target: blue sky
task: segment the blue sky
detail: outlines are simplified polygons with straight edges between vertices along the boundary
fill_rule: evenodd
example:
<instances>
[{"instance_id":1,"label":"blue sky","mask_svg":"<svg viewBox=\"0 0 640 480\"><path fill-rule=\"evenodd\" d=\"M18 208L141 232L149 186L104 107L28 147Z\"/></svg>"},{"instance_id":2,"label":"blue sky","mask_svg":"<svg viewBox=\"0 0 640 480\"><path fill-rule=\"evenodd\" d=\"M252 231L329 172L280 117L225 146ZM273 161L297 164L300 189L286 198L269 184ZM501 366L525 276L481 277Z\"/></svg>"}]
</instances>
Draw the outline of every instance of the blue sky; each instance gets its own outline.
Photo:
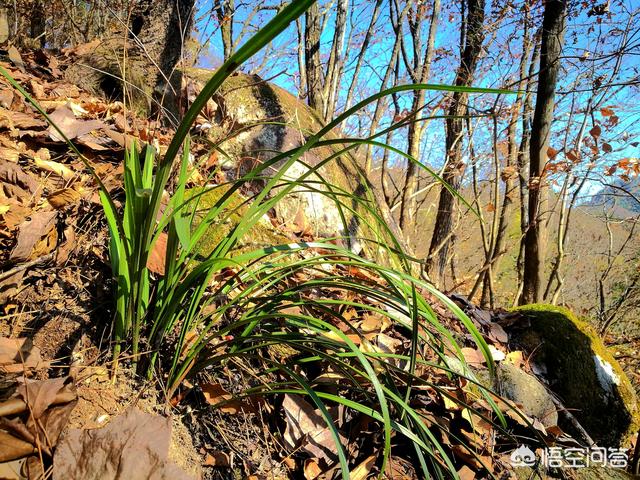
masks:
<instances>
[{"instance_id":1,"label":"blue sky","mask_svg":"<svg viewBox=\"0 0 640 480\"><path fill-rule=\"evenodd\" d=\"M558 89L556 117L551 145L558 150L574 141L582 119L580 114L570 115L571 105L579 112L593 94L590 89L599 76L605 81L617 65L617 57L613 55L625 29L630 30L626 46L633 51L621 58L617 83L640 77L640 1L611 1L611 16L589 16L589 9L578 5L569 19L564 50L563 69ZM617 126L609 126L611 115L603 117L598 110L588 117L588 132L596 123L602 127L602 136L598 140L600 153L597 162L611 163L625 157L640 157L640 147L632 145L640 138L640 110L637 99L640 92L636 85L623 88L613 86L600 107L608 107L619 119ZM496 6L487 7L487 26L483 58L478 66L476 87L503 87L516 79L522 43L521 26L517 20L521 14L509 15L495 28L497 13ZM293 24L274 42L266 57L260 53L244 69L255 70L264 78L273 78L273 82L296 94L298 86L297 31ZM458 60L460 17L458 3L443 2L436 42L437 55L432 68L431 83L449 84L453 81ZM389 61L394 37L389 18L389 6L385 0L372 43L366 55L357 94L361 98L377 91ZM374 2L364 0L356 3L348 23L347 37L354 33L354 41L345 48L347 67L341 91L342 104L351 79L350 75L359 47L357 40L362 37L371 17ZM441 121L432 122L424 135L421 161L435 167L440 166L444 158L443 145L444 128ZM222 59L222 49L220 37L215 19L206 28L204 19L199 25L203 36L211 36L206 55L199 60L202 66L213 69ZM478 120L474 142L481 162L491 157L489 120ZM495 96L475 95L470 102L473 107L483 110L493 106ZM333 35L333 17L329 17L322 38L323 44L322 53L327 55ZM264 10L253 17L249 31L253 31L274 15L274 10ZM234 23L237 32L247 20L250 8L238 8ZM535 8L533 22L539 26L541 8ZM605 142L612 146L612 152L605 154L600 146ZM400 98L402 109L410 105L408 95ZM498 104L506 109L511 101L506 95ZM212 2L202 2L200 12L204 13ZM404 140L401 135L394 141L401 149ZM405 72L401 72L402 83L409 83ZM500 127L502 135L507 123L501 120ZM261 4L266 6L278 3L267 0ZM586 169L587 159L578 168ZM441 94L434 93L428 99L433 99ZM355 120L349 127L355 128ZM429 26L424 27L425 36Z\"/></svg>"}]
</instances>

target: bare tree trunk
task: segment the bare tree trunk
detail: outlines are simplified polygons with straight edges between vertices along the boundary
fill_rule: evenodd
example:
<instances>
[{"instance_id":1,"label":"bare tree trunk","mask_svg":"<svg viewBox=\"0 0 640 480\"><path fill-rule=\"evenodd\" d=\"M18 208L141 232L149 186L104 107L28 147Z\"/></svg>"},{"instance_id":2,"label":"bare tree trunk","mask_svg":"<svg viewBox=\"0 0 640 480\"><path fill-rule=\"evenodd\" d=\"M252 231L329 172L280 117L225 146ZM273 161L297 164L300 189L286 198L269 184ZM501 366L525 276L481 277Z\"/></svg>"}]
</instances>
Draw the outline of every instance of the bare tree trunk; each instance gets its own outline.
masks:
<instances>
[{"instance_id":1,"label":"bare tree trunk","mask_svg":"<svg viewBox=\"0 0 640 480\"><path fill-rule=\"evenodd\" d=\"M216 14L220 27L221 38L223 46L223 52L225 62L233 53L234 48L233 33L233 18L235 11L235 4L234 0L219 0L216 10Z\"/></svg>"},{"instance_id":2,"label":"bare tree trunk","mask_svg":"<svg viewBox=\"0 0 640 480\"><path fill-rule=\"evenodd\" d=\"M299 95L306 95L308 85L307 81L305 65L304 34L301 20L299 17L296 21L297 34L298 38L297 52L298 64L298 68L300 75L299 91Z\"/></svg>"},{"instance_id":3,"label":"bare tree trunk","mask_svg":"<svg viewBox=\"0 0 640 480\"><path fill-rule=\"evenodd\" d=\"M407 168L401 204L399 225L405 236L409 233L405 231L416 210L416 194L418 184L417 165L409 160ZM437 25L440 9L440 0L434 0L430 23L428 38L423 60L415 65L413 70L419 74L412 76L414 81L421 83L426 83L429 77L433 55ZM407 153L416 161L420 162L420 147L425 124L414 119L408 126L408 146ZM413 94L412 112L418 112L424 105L426 97L426 90L416 90ZM413 27L414 46L419 46L417 53L421 51L420 29ZM419 17L416 22L422 22ZM420 59L417 54L415 59Z\"/></svg>"},{"instance_id":4,"label":"bare tree trunk","mask_svg":"<svg viewBox=\"0 0 640 480\"><path fill-rule=\"evenodd\" d=\"M481 298L481 305L486 307L488 305L493 308L494 297L493 293L494 277L499 270L500 259L506 252L505 248L507 232L511 218L511 212L517 187L514 180L518 173L517 165L519 152L516 138L517 128L523 97L524 86L527 81L527 65L533 42L529 32L529 8L525 12L523 35L523 49L518 72L520 78L515 86L518 90L507 129L507 153L505 161L505 168L500 175L496 168L496 185L501 179L504 183L504 192L496 231L491 234L491 247L486 269L483 276L483 288ZM494 149L497 148L497 138L494 142ZM498 201L496 196L496 210Z\"/></svg>"},{"instance_id":5,"label":"bare tree trunk","mask_svg":"<svg viewBox=\"0 0 640 480\"><path fill-rule=\"evenodd\" d=\"M483 27L485 14L485 0L462 0L463 8L467 10L462 34L461 49L461 61L456 75L455 86L467 86L471 84L484 39ZM439 283L443 276L445 270L451 234L453 213L455 205L455 198L449 190L443 187L440 191L440 195L434 230L425 267L427 273L435 283ZM461 92L454 92L446 121L446 145L447 165L443 175L443 180L452 186L455 191L459 188L464 168L462 160L462 143L463 117L467 111L468 94Z\"/></svg>"},{"instance_id":6,"label":"bare tree trunk","mask_svg":"<svg viewBox=\"0 0 640 480\"><path fill-rule=\"evenodd\" d=\"M0 43L3 43L10 38L9 13L8 6L4 5L4 3L0 3Z\"/></svg>"},{"instance_id":7,"label":"bare tree trunk","mask_svg":"<svg viewBox=\"0 0 640 480\"><path fill-rule=\"evenodd\" d=\"M533 111L533 101L532 88L534 75L539 61L540 47L539 37L540 31L534 36L534 49L529 68L524 104L522 112L522 135L517 158L518 189L519 193L520 219L520 224L521 238L519 244L519 250L516 262L517 287L513 302L514 307L516 305L521 295L523 283L524 265L524 237L526 233L528 221L527 216L528 201L526 184L531 135L531 114Z\"/></svg>"},{"instance_id":8,"label":"bare tree trunk","mask_svg":"<svg viewBox=\"0 0 640 480\"><path fill-rule=\"evenodd\" d=\"M549 0L545 6L542 37L540 68L535 111L532 125L530 155L528 216L528 224L524 242L524 262L523 289L519 303L523 304L539 302L542 296L543 280L545 263L546 233L545 223L547 190L544 177L544 171L547 160L547 150L553 117L555 92L566 23L567 7L566 0Z\"/></svg>"},{"instance_id":9,"label":"bare tree trunk","mask_svg":"<svg viewBox=\"0 0 640 480\"><path fill-rule=\"evenodd\" d=\"M305 13L305 66L307 82L307 98L308 104L319 112L323 112L323 108L322 87L324 80L320 52L321 19L318 4L314 3Z\"/></svg>"},{"instance_id":10,"label":"bare tree trunk","mask_svg":"<svg viewBox=\"0 0 640 480\"><path fill-rule=\"evenodd\" d=\"M35 0L30 20L30 33L31 39L35 40L39 44L41 48L45 46L46 42L46 19L45 6L43 0Z\"/></svg>"},{"instance_id":11,"label":"bare tree trunk","mask_svg":"<svg viewBox=\"0 0 640 480\"><path fill-rule=\"evenodd\" d=\"M91 52L81 58L65 71L66 79L88 90L103 94L112 98L120 98L132 101L138 110L161 111L176 114L178 110L178 95L181 81L176 66L182 55L182 49L191 29L195 0L137 0L132 3L130 13L107 38Z\"/></svg>"},{"instance_id":12,"label":"bare tree trunk","mask_svg":"<svg viewBox=\"0 0 640 480\"><path fill-rule=\"evenodd\" d=\"M334 28L334 35L329 59L326 71L323 95L324 102L323 115L325 121L331 120L334 115L339 94L340 82L344 66L344 39L346 32L346 21L349 4L349 0L339 0L337 6L336 18Z\"/></svg>"}]
</instances>

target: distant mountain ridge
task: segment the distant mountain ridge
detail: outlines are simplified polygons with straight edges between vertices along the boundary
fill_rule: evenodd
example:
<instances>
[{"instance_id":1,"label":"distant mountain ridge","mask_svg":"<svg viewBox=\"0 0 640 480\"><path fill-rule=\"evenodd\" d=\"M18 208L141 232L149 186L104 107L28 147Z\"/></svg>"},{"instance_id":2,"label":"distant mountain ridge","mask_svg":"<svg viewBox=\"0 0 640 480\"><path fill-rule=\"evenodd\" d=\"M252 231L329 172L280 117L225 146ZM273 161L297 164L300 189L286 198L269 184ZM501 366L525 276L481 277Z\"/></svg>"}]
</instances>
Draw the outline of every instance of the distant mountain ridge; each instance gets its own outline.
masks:
<instances>
[{"instance_id":1,"label":"distant mountain ridge","mask_svg":"<svg viewBox=\"0 0 640 480\"><path fill-rule=\"evenodd\" d=\"M599 207L606 206L612 206L619 207L621 213L627 212L627 214L640 214L640 177L635 177L626 181L620 178L613 179L610 184L605 186L597 193L592 196L585 204L587 206Z\"/></svg>"}]
</instances>

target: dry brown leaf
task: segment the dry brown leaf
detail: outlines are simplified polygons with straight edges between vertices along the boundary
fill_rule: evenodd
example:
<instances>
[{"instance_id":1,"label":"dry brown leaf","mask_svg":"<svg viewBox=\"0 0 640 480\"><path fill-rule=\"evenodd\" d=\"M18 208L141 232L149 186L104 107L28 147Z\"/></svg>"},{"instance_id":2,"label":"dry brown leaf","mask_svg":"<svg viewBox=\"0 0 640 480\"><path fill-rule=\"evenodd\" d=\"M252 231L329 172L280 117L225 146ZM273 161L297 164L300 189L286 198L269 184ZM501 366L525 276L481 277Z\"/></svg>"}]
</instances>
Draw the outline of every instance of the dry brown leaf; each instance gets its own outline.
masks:
<instances>
[{"instance_id":1,"label":"dry brown leaf","mask_svg":"<svg viewBox=\"0 0 640 480\"><path fill-rule=\"evenodd\" d=\"M65 188L52 193L47 198L48 203L55 209L61 209L69 205L76 205L81 198L82 194L73 188Z\"/></svg>"},{"instance_id":2,"label":"dry brown leaf","mask_svg":"<svg viewBox=\"0 0 640 480\"><path fill-rule=\"evenodd\" d=\"M41 368L47 365L42 361L39 348L34 346L31 339L23 338L10 338L0 337L0 372L5 373L20 373L27 370Z\"/></svg>"},{"instance_id":3,"label":"dry brown leaf","mask_svg":"<svg viewBox=\"0 0 640 480\"><path fill-rule=\"evenodd\" d=\"M320 467L318 459L315 458L305 459L303 470L304 470L304 475L306 480L314 480L320 476L324 472Z\"/></svg>"},{"instance_id":4,"label":"dry brown leaf","mask_svg":"<svg viewBox=\"0 0 640 480\"><path fill-rule=\"evenodd\" d=\"M13 163L17 163L19 159L19 154L21 153L17 150L12 148L3 147L0 147L0 158L8 161Z\"/></svg>"},{"instance_id":5,"label":"dry brown leaf","mask_svg":"<svg viewBox=\"0 0 640 480\"><path fill-rule=\"evenodd\" d=\"M34 164L40 169L53 173L63 178L64 180L69 181L73 179L76 174L66 166L58 162L47 160L41 159L36 156Z\"/></svg>"},{"instance_id":6,"label":"dry brown leaf","mask_svg":"<svg viewBox=\"0 0 640 480\"><path fill-rule=\"evenodd\" d=\"M32 214L30 219L20 224L16 244L10 256L10 260L17 262L28 260L50 252L56 246L50 244L49 239L50 232L55 232L54 226L57 213L53 211L39 211ZM41 253L48 249L50 250L45 253ZM45 242L43 246L42 242Z\"/></svg>"},{"instance_id":7,"label":"dry brown leaf","mask_svg":"<svg viewBox=\"0 0 640 480\"><path fill-rule=\"evenodd\" d=\"M372 468L375 463L377 456L372 454L350 471L350 480L366 480Z\"/></svg>"},{"instance_id":8,"label":"dry brown leaf","mask_svg":"<svg viewBox=\"0 0 640 480\"><path fill-rule=\"evenodd\" d=\"M236 398L230 393L223 388L219 383L209 383L207 384L201 385L204 397L208 404L215 408L219 408L223 412L231 414L236 414L239 412L252 413L256 413L256 408L246 401Z\"/></svg>"},{"instance_id":9,"label":"dry brown leaf","mask_svg":"<svg viewBox=\"0 0 640 480\"><path fill-rule=\"evenodd\" d=\"M42 127L46 127L46 122L34 116L20 112L12 111L2 108L0 111L0 126L12 129L16 128L19 129L28 129Z\"/></svg>"},{"instance_id":10,"label":"dry brown leaf","mask_svg":"<svg viewBox=\"0 0 640 480\"><path fill-rule=\"evenodd\" d=\"M489 337L492 341L501 343L505 344L508 342L509 338L505 331L500 325L496 323L491 323L489 331Z\"/></svg>"},{"instance_id":11,"label":"dry brown leaf","mask_svg":"<svg viewBox=\"0 0 640 480\"><path fill-rule=\"evenodd\" d=\"M34 79L31 79L29 83L32 92L34 97L38 100L42 100L42 99L46 98L45 89L44 91L44 86L42 85Z\"/></svg>"},{"instance_id":12,"label":"dry brown leaf","mask_svg":"<svg viewBox=\"0 0 640 480\"><path fill-rule=\"evenodd\" d=\"M596 125L589 130L590 135L596 139L600 137L602 132L602 130L600 126Z\"/></svg>"},{"instance_id":13,"label":"dry brown leaf","mask_svg":"<svg viewBox=\"0 0 640 480\"><path fill-rule=\"evenodd\" d=\"M23 60L18 50L14 45L10 45L8 49L8 56L11 61L22 73L26 73L25 65Z\"/></svg>"},{"instance_id":14,"label":"dry brown leaf","mask_svg":"<svg viewBox=\"0 0 640 480\"><path fill-rule=\"evenodd\" d=\"M15 437L1 430L0 431L0 444L3 448L0 448L0 463L16 460L30 455L36 451L35 447L30 443Z\"/></svg>"},{"instance_id":15,"label":"dry brown leaf","mask_svg":"<svg viewBox=\"0 0 640 480\"><path fill-rule=\"evenodd\" d=\"M18 186L32 194L36 193L38 189L38 183L35 178L27 173L19 166L13 163L5 162L0 160L0 181L13 184Z\"/></svg>"},{"instance_id":16,"label":"dry brown leaf","mask_svg":"<svg viewBox=\"0 0 640 480\"><path fill-rule=\"evenodd\" d=\"M467 364L471 366L478 366L484 364L486 360L482 353L478 350L473 348L467 347L461 348L461 350Z\"/></svg>"},{"instance_id":17,"label":"dry brown leaf","mask_svg":"<svg viewBox=\"0 0 640 480\"><path fill-rule=\"evenodd\" d=\"M207 454L203 463L204 466L227 467L231 466L230 465L230 458L228 454L224 452L218 451L214 451Z\"/></svg>"},{"instance_id":18,"label":"dry brown leaf","mask_svg":"<svg viewBox=\"0 0 640 480\"><path fill-rule=\"evenodd\" d=\"M461 480L474 480L475 478L475 472L468 467L468 466L464 465L461 469L458 470L458 475L460 479Z\"/></svg>"},{"instance_id":19,"label":"dry brown leaf","mask_svg":"<svg viewBox=\"0 0 640 480\"><path fill-rule=\"evenodd\" d=\"M72 110L66 105L58 107L50 116L51 120L62 132L69 139L80 137L94 130L106 127L104 123L98 120L87 120L77 119ZM51 125L48 130L49 136L53 141L63 142L65 140L58 130Z\"/></svg>"},{"instance_id":20,"label":"dry brown leaf","mask_svg":"<svg viewBox=\"0 0 640 480\"><path fill-rule=\"evenodd\" d=\"M171 429L171 419L155 415L147 414L132 408L116 417L105 428L90 430L70 429L58 446L54 457L53 478L60 479L107 480L146 480L150 478L157 480L189 480L193 479L168 459Z\"/></svg>"},{"instance_id":21,"label":"dry brown leaf","mask_svg":"<svg viewBox=\"0 0 640 480\"><path fill-rule=\"evenodd\" d=\"M513 352L509 352L506 356L505 361L514 365L519 368L524 364L523 352L521 351L511 351Z\"/></svg>"},{"instance_id":22,"label":"dry brown leaf","mask_svg":"<svg viewBox=\"0 0 640 480\"><path fill-rule=\"evenodd\" d=\"M166 233L162 232L154 244L149 254L147 261L147 267L150 272L160 275L164 275L165 271L165 264L168 235Z\"/></svg>"},{"instance_id":23,"label":"dry brown leaf","mask_svg":"<svg viewBox=\"0 0 640 480\"><path fill-rule=\"evenodd\" d=\"M411 462L401 457L397 457L391 456L387 464L384 472L387 478L395 480L414 480L419 478L416 474L415 469Z\"/></svg>"},{"instance_id":24,"label":"dry brown leaf","mask_svg":"<svg viewBox=\"0 0 640 480\"><path fill-rule=\"evenodd\" d=\"M7 109L10 109L12 105L14 97L14 92L10 89L0 89L0 107Z\"/></svg>"},{"instance_id":25,"label":"dry brown leaf","mask_svg":"<svg viewBox=\"0 0 640 480\"><path fill-rule=\"evenodd\" d=\"M300 448L312 457L324 459L330 464L334 463L337 458L337 448L330 430L322 416L300 395L284 395L283 406L286 422L286 429L284 435L284 440L291 449Z\"/></svg>"},{"instance_id":26,"label":"dry brown leaf","mask_svg":"<svg viewBox=\"0 0 640 480\"><path fill-rule=\"evenodd\" d=\"M608 117L614 115L615 112L614 111L611 107L604 107L602 108L601 108L600 112L603 117Z\"/></svg>"},{"instance_id":27,"label":"dry brown leaf","mask_svg":"<svg viewBox=\"0 0 640 480\"><path fill-rule=\"evenodd\" d=\"M548 147L547 152L547 156L550 160L554 160L558 154L559 152L560 151L552 147Z\"/></svg>"}]
</instances>

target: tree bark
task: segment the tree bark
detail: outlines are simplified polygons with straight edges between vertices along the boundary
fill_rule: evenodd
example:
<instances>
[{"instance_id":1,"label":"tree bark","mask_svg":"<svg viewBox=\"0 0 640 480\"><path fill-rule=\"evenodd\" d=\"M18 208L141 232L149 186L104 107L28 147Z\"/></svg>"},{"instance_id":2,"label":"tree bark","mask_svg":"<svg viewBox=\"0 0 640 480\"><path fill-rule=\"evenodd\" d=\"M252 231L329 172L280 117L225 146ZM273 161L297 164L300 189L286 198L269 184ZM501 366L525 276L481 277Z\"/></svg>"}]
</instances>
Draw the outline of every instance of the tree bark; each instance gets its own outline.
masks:
<instances>
[{"instance_id":1,"label":"tree bark","mask_svg":"<svg viewBox=\"0 0 640 480\"><path fill-rule=\"evenodd\" d=\"M180 90L181 78L176 66L182 55L182 47L190 32L192 22L195 0L136 0L131 6L127 24L122 24L108 36L92 52L78 59L65 73L67 80L95 93L100 93L110 98L126 100L130 106L140 111L158 112L165 121L172 116L177 118L178 110L178 94Z\"/></svg>"},{"instance_id":2,"label":"tree bark","mask_svg":"<svg viewBox=\"0 0 640 480\"><path fill-rule=\"evenodd\" d=\"M517 166L519 153L519 146L517 140L517 126L523 101L524 91L527 80L527 66L534 40L529 32L529 10L526 6L525 17L523 23L523 49L518 72L519 78L516 87L518 92L511 113L511 117L507 129L507 154L505 160L505 168L500 176L496 170L496 185L501 179L504 183L503 198L500 210L500 215L498 220L497 231L492 231L490 253L486 263L487 267L483 274L483 282L481 300L481 306L493 308L494 298L494 279L499 269L500 260L506 251L506 238L511 219L511 213L517 188L515 179L519 172ZM497 194L496 196L496 209L497 207Z\"/></svg>"},{"instance_id":3,"label":"tree bark","mask_svg":"<svg viewBox=\"0 0 640 480\"><path fill-rule=\"evenodd\" d=\"M483 27L485 14L485 0L462 0L463 8L467 9L461 40L461 59L454 85L461 86L467 86L471 84L484 39ZM434 231L431 240L428 257L425 266L426 272L434 283L439 284L444 274L452 231L453 213L456 202L455 198L447 188L442 187L440 193ZM461 92L454 92L448 112L448 117L445 123L447 164L443 174L443 180L449 184L455 191L459 188L464 170L464 165L462 161L462 143L463 117L467 111L468 94Z\"/></svg>"},{"instance_id":4,"label":"tree bark","mask_svg":"<svg viewBox=\"0 0 640 480\"><path fill-rule=\"evenodd\" d=\"M221 38L223 46L223 53L225 62L233 53L234 48L233 33L233 16L235 12L235 4L234 0L220 0L216 8L216 14L220 27Z\"/></svg>"},{"instance_id":5,"label":"tree bark","mask_svg":"<svg viewBox=\"0 0 640 480\"><path fill-rule=\"evenodd\" d=\"M555 102L555 93L558 74L560 67L560 56L563 44L566 23L567 7L566 0L548 0L544 12L539 76L534 116L532 125L530 151L529 191L528 212L528 224L524 242L524 259L523 290L519 301L520 305L541 301L545 263L546 233L545 220L548 189L545 184L544 171L547 160L547 152Z\"/></svg>"},{"instance_id":6,"label":"tree bark","mask_svg":"<svg viewBox=\"0 0 640 480\"><path fill-rule=\"evenodd\" d=\"M323 70L321 61L320 50L321 20L318 3L314 3L305 13L305 64L307 84L307 101L310 106L319 112L323 112L322 84L323 86Z\"/></svg>"}]
</instances>

